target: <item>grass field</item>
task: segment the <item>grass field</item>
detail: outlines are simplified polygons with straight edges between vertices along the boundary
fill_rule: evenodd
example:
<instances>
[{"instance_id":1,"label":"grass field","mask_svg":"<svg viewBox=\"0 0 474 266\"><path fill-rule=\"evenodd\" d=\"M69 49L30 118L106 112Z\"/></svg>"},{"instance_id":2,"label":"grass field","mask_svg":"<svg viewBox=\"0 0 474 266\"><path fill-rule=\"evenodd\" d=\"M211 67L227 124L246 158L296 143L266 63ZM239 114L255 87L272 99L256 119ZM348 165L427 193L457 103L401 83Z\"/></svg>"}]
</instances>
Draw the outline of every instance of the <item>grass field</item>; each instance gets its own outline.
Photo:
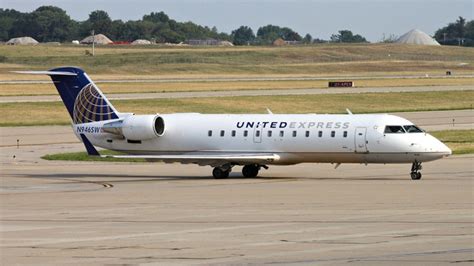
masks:
<instances>
[{"instance_id":1,"label":"grass field","mask_svg":"<svg viewBox=\"0 0 474 266\"><path fill-rule=\"evenodd\" d=\"M281 81L214 81L210 82L202 81L184 82L186 81L151 83L146 82L109 83L98 84L101 89L105 94L116 93L136 93L159 92L207 91L244 90L279 89L298 89L327 88L328 80L304 80ZM474 84L474 78L414 78L392 79L364 79L355 81L356 87L389 87L412 86L429 86L452 85L470 85ZM15 96L38 95L56 95L57 91L53 84L3 84L0 88L0 96Z\"/></svg>"},{"instance_id":2,"label":"grass field","mask_svg":"<svg viewBox=\"0 0 474 266\"><path fill-rule=\"evenodd\" d=\"M441 110L468 109L472 108L474 96L474 91L447 91L442 92L376 93L319 95L268 96L207 98L171 99L135 100L121 100L113 101L114 106L121 112L133 112L138 114L157 113L189 112L212 113L264 113L267 107L275 113L343 113L347 107L355 113L368 113ZM70 119L66 110L61 102L30 102L26 103L6 103L0 104L0 126L11 126L65 124L69 124Z\"/></svg>"},{"instance_id":3,"label":"grass field","mask_svg":"<svg viewBox=\"0 0 474 266\"><path fill-rule=\"evenodd\" d=\"M330 74L345 75L353 73L371 75L378 73L397 73L401 74L426 73L443 74L447 69L457 73L472 73L474 69L474 49L465 47L427 46L384 44L323 44L308 46L267 47L165 47L156 46L144 47L122 46L105 46L96 48L96 57L85 56L85 50L90 50L89 46L0 46L0 80L16 78L7 72L13 70L38 69L42 70L64 65L80 66L90 74L106 74L110 76L133 75L149 76L172 75L176 76L225 75L260 75L264 74L281 75L326 75Z\"/></svg>"},{"instance_id":4,"label":"grass field","mask_svg":"<svg viewBox=\"0 0 474 266\"><path fill-rule=\"evenodd\" d=\"M451 148L454 154L469 154L474 153L474 130L449 130L445 131L439 131L429 132L434 136L442 141ZM128 159L106 158L88 156L86 152L74 152L72 153L67 153L49 154L42 157L42 159L49 160L79 161L98 161L121 162L145 162L145 159ZM103 155L115 155L120 153L113 151L107 150L103 150L99 152Z\"/></svg>"}]
</instances>

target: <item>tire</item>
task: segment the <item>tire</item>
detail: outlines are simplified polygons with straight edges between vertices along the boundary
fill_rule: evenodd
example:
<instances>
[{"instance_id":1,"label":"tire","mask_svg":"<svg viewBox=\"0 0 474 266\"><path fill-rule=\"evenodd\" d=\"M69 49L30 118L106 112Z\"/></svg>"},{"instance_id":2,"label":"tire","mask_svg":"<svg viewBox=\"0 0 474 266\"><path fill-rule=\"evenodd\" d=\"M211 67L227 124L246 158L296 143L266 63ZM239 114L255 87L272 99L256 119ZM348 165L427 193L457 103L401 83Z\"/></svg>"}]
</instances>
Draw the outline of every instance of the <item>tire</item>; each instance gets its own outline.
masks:
<instances>
[{"instance_id":1,"label":"tire","mask_svg":"<svg viewBox=\"0 0 474 266\"><path fill-rule=\"evenodd\" d=\"M259 171L259 167L256 165L245 165L242 170L242 173L244 177L249 178L253 178L257 177Z\"/></svg>"},{"instance_id":2,"label":"tire","mask_svg":"<svg viewBox=\"0 0 474 266\"><path fill-rule=\"evenodd\" d=\"M224 179L229 177L229 175L230 171L224 171L220 168L216 167L217 168L214 168L212 173L214 178L217 179Z\"/></svg>"},{"instance_id":3,"label":"tire","mask_svg":"<svg viewBox=\"0 0 474 266\"><path fill-rule=\"evenodd\" d=\"M421 172L412 172L411 175L411 179L414 180L420 180L422 176Z\"/></svg>"},{"instance_id":4,"label":"tire","mask_svg":"<svg viewBox=\"0 0 474 266\"><path fill-rule=\"evenodd\" d=\"M416 175L417 175L417 179L415 180L420 180L422 176L421 172L417 172Z\"/></svg>"}]
</instances>

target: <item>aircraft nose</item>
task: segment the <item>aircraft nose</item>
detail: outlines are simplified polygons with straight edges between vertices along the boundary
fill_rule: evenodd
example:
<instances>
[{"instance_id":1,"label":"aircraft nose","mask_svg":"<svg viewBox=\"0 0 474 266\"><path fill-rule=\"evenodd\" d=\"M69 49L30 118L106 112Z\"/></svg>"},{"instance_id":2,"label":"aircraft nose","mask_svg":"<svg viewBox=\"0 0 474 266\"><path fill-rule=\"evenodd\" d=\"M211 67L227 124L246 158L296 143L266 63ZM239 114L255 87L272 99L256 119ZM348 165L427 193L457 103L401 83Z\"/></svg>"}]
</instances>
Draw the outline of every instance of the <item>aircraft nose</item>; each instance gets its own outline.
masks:
<instances>
[{"instance_id":1,"label":"aircraft nose","mask_svg":"<svg viewBox=\"0 0 474 266\"><path fill-rule=\"evenodd\" d=\"M446 145L445 144L438 140L437 150L445 156L447 157L448 156L452 155L452 150Z\"/></svg>"}]
</instances>

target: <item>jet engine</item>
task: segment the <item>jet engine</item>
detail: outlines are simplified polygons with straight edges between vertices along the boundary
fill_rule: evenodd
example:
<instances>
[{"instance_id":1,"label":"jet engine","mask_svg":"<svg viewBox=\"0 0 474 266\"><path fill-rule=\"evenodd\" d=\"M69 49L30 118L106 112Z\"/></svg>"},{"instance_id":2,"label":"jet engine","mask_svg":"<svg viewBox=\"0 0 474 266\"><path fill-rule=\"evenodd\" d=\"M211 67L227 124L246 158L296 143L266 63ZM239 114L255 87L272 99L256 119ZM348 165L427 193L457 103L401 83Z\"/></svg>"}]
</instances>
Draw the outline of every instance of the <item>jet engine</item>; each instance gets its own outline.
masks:
<instances>
[{"instance_id":1,"label":"jet engine","mask_svg":"<svg viewBox=\"0 0 474 266\"><path fill-rule=\"evenodd\" d=\"M162 136L165 130L165 126L163 118L158 115L131 115L126 117L121 121L115 122L108 124L104 125L104 131L114 134L121 135L127 139L134 140L146 140Z\"/></svg>"}]
</instances>

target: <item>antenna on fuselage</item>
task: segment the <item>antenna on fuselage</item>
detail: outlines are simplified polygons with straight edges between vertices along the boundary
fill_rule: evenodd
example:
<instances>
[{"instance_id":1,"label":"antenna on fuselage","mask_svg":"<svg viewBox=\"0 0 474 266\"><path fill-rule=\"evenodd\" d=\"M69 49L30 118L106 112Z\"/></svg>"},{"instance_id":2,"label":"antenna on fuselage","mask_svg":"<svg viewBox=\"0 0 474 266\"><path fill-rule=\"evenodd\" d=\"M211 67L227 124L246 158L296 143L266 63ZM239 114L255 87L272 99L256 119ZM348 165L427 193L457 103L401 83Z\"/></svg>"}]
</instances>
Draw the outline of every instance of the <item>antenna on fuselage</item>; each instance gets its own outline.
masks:
<instances>
[{"instance_id":1,"label":"antenna on fuselage","mask_svg":"<svg viewBox=\"0 0 474 266\"><path fill-rule=\"evenodd\" d=\"M266 108L266 110L268 113L269 114L273 114L273 112L268 108Z\"/></svg>"},{"instance_id":2,"label":"antenna on fuselage","mask_svg":"<svg viewBox=\"0 0 474 266\"><path fill-rule=\"evenodd\" d=\"M353 115L353 113L347 108L346 107L346 111L349 115Z\"/></svg>"}]
</instances>

